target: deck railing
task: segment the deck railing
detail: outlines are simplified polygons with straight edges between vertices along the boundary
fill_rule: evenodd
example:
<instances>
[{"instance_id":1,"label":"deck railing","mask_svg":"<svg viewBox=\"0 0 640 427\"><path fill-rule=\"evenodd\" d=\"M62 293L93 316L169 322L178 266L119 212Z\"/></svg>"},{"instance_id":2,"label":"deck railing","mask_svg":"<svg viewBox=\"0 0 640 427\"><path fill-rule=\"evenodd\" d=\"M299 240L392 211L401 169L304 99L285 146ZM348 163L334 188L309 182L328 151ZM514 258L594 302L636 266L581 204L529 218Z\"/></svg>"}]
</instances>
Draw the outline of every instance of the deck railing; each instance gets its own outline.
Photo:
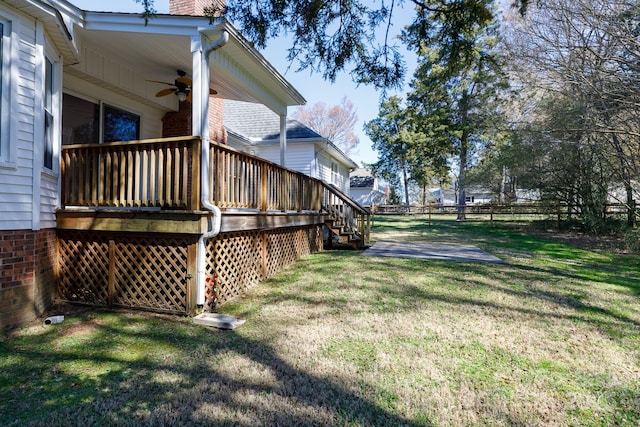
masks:
<instances>
[{"instance_id":1,"label":"deck railing","mask_svg":"<svg viewBox=\"0 0 640 427\"><path fill-rule=\"evenodd\" d=\"M62 148L62 206L132 208L150 208L196 210L200 209L201 141L196 137L183 137L125 142L69 145ZM319 180L212 141L209 146L209 201L224 210L237 209L241 210L327 213L329 218L346 230L357 234L368 242L369 212L337 189Z\"/></svg>"},{"instance_id":2,"label":"deck railing","mask_svg":"<svg viewBox=\"0 0 640 427\"><path fill-rule=\"evenodd\" d=\"M221 144L210 143L210 167L211 175L210 186L210 201L222 209L253 209L261 211L312 211L319 212L321 208L322 182L301 173L283 168L278 165L257 157L252 156Z\"/></svg>"},{"instance_id":3,"label":"deck railing","mask_svg":"<svg viewBox=\"0 0 640 427\"><path fill-rule=\"evenodd\" d=\"M197 187L200 180L199 175L200 139L192 137L98 144L83 144L62 146L62 206L112 207L182 209L197 209L199 204L199 192Z\"/></svg>"}]
</instances>

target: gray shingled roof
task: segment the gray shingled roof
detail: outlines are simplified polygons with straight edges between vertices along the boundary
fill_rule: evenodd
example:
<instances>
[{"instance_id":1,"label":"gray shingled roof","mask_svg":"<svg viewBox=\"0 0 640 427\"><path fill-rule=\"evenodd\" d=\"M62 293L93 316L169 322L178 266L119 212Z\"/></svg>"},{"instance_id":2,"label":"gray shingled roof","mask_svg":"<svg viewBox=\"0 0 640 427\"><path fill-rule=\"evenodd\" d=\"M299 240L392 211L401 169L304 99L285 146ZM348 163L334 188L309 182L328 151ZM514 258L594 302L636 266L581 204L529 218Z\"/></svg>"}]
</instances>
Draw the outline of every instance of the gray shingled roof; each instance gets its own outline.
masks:
<instances>
[{"instance_id":1,"label":"gray shingled roof","mask_svg":"<svg viewBox=\"0 0 640 427\"><path fill-rule=\"evenodd\" d=\"M224 125L228 131L232 132L255 141L270 140L279 140L280 134L280 120L278 115L264 105L238 101L224 100ZM287 140L292 141L296 139L322 139L322 136L308 127L295 120L287 118L286 123L286 136Z\"/></svg>"},{"instance_id":2,"label":"gray shingled roof","mask_svg":"<svg viewBox=\"0 0 640 427\"><path fill-rule=\"evenodd\" d=\"M373 177L369 176L351 176L350 179L350 187L357 188L362 188L373 187L375 182Z\"/></svg>"}]
</instances>

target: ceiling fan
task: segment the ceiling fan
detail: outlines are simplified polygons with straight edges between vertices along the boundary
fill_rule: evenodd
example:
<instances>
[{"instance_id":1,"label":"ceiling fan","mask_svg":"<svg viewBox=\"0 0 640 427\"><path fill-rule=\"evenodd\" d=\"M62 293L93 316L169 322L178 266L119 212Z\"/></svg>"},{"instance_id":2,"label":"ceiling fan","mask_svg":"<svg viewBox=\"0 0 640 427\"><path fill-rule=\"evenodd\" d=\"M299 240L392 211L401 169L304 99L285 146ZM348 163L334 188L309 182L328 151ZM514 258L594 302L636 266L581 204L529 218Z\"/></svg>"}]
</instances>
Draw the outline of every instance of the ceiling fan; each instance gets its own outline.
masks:
<instances>
[{"instance_id":1,"label":"ceiling fan","mask_svg":"<svg viewBox=\"0 0 640 427\"><path fill-rule=\"evenodd\" d=\"M174 83L169 83L153 80L148 81L171 86L170 88L162 89L154 95L157 97L163 97L171 94L175 94L181 102L185 101L190 102L192 101L192 80L186 76L186 72L182 70L177 70L178 77L175 79ZM209 91L210 95L214 95L218 92L210 88Z\"/></svg>"}]
</instances>

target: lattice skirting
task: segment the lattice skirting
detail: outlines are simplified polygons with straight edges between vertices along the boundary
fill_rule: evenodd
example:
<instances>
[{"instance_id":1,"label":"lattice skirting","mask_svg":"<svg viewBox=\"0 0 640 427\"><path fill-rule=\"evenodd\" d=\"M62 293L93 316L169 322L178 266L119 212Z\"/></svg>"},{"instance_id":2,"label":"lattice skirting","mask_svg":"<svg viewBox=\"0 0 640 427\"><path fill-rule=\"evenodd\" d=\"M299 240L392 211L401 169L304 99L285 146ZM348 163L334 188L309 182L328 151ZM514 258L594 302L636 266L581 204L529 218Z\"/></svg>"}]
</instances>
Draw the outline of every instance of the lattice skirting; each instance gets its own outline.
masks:
<instances>
[{"instance_id":1,"label":"lattice skirting","mask_svg":"<svg viewBox=\"0 0 640 427\"><path fill-rule=\"evenodd\" d=\"M239 232L223 233L208 241L207 248L206 294L205 309L211 310L237 296L241 295L261 281L289 266L301 257L322 250L322 226L311 226L303 228L286 228L262 231L255 230Z\"/></svg>"},{"instance_id":2,"label":"lattice skirting","mask_svg":"<svg viewBox=\"0 0 640 427\"><path fill-rule=\"evenodd\" d=\"M58 230L58 272L57 293L62 300L102 306L118 306L187 314L195 308L195 288L197 236L127 233L114 233ZM206 247L206 282L205 309L210 310L242 294L263 280L287 267L303 256L322 250L322 226L312 226L301 228L287 228L223 233L208 241Z\"/></svg>"},{"instance_id":3,"label":"lattice skirting","mask_svg":"<svg viewBox=\"0 0 640 427\"><path fill-rule=\"evenodd\" d=\"M192 278L196 272L188 266L195 265L195 237L185 236L125 234L58 230L58 249L59 271L57 288L58 296L63 300L103 306L110 305L179 313L188 313L193 309L195 297L195 282Z\"/></svg>"}]
</instances>

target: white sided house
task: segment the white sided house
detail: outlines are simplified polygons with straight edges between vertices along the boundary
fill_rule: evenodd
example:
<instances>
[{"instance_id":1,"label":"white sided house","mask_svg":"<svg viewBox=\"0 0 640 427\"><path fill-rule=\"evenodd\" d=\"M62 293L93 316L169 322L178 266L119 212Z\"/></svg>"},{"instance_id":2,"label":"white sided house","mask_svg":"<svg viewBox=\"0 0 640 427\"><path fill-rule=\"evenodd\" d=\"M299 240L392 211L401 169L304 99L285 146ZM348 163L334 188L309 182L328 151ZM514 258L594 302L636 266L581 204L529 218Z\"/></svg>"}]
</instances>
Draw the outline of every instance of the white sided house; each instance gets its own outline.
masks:
<instances>
[{"instance_id":1,"label":"white sided house","mask_svg":"<svg viewBox=\"0 0 640 427\"><path fill-rule=\"evenodd\" d=\"M357 168L357 164L333 143L310 128L295 120L287 118L285 122L286 132L286 156L282 157L280 123L279 117L263 105L229 100L224 101L224 124L228 134L228 144L233 147L297 171L335 186L345 194L349 195L349 175L351 170ZM250 121L245 118L252 117Z\"/></svg>"},{"instance_id":2,"label":"white sided house","mask_svg":"<svg viewBox=\"0 0 640 427\"><path fill-rule=\"evenodd\" d=\"M0 250L0 327L24 323L42 314L55 299L95 305L132 307L189 314L196 305L223 303L302 255L322 248L321 227L330 219L321 201L328 190L317 183L289 177L290 173L226 146L227 135L222 123L224 99L260 104L273 113L281 125L280 149L286 153L285 117L289 106L304 104L305 100L225 18L205 19L203 9L211 0L170 0L171 14L154 16L146 25L139 15L83 11L64 0L6 0L0 2ZM261 187L255 176L239 176L229 165L251 165L257 171L269 169L270 179ZM295 182L300 188L271 188L274 183ZM244 216L226 214L227 207L247 209Z\"/></svg>"},{"instance_id":3,"label":"white sided house","mask_svg":"<svg viewBox=\"0 0 640 427\"><path fill-rule=\"evenodd\" d=\"M372 174L371 170L362 168L360 168L351 172L350 177L350 196L361 205L371 207L379 205L388 204L388 187L380 184L380 180Z\"/></svg>"}]
</instances>

